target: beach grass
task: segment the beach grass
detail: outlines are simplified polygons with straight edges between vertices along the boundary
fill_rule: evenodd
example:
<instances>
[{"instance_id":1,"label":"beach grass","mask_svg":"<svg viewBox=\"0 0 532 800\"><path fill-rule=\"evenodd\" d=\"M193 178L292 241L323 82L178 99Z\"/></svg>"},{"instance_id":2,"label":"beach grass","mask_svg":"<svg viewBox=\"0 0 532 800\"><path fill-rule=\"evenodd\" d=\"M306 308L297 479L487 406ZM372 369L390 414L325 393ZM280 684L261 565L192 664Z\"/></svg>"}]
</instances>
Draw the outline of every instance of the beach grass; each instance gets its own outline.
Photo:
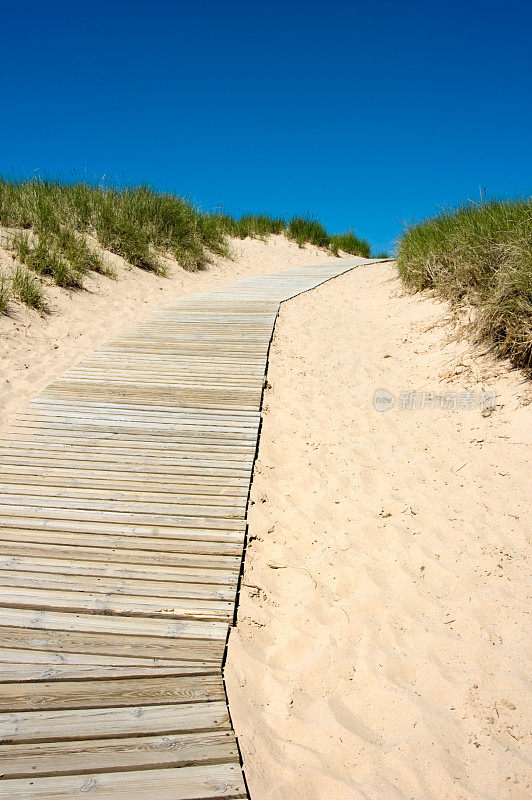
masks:
<instances>
[{"instance_id":1,"label":"beach grass","mask_svg":"<svg viewBox=\"0 0 532 800\"><path fill-rule=\"evenodd\" d=\"M0 177L0 226L9 233L3 236L2 245L11 253L17 264L27 268L17 279L20 284L29 281L28 270L62 287L81 290L86 275L95 272L113 277L114 271L104 251L121 256L131 265L161 275L166 275L166 257L174 259L186 270L202 270L215 256L230 257L230 237L243 239L249 237L266 240L271 235L283 234L300 245L313 244L337 255L342 252L366 256L370 253L369 244L351 232L331 236L318 220L308 215L290 219L262 214L251 214L235 217L220 211L209 213L203 211L183 197L155 191L147 186L126 188L38 179L10 180ZM33 294L28 290L12 292L19 298L27 297L31 306Z\"/></svg>"},{"instance_id":2,"label":"beach grass","mask_svg":"<svg viewBox=\"0 0 532 800\"><path fill-rule=\"evenodd\" d=\"M371 256L371 249L368 243L359 237L352 231L348 231L347 233L334 235L331 238L330 243L330 247L333 253L338 254L339 251L368 258Z\"/></svg>"},{"instance_id":3,"label":"beach grass","mask_svg":"<svg viewBox=\"0 0 532 800\"><path fill-rule=\"evenodd\" d=\"M313 217L309 216L299 216L291 219L288 225L287 232L288 238L292 239L298 243L299 247L303 247L307 243L320 247L328 248L331 242L331 237L321 222Z\"/></svg>"},{"instance_id":4,"label":"beach grass","mask_svg":"<svg viewBox=\"0 0 532 800\"><path fill-rule=\"evenodd\" d=\"M5 274L0 272L0 313L6 312L12 295L11 282Z\"/></svg>"},{"instance_id":5,"label":"beach grass","mask_svg":"<svg viewBox=\"0 0 532 800\"><path fill-rule=\"evenodd\" d=\"M11 284L12 292L18 299L29 307L41 312L47 311L47 304L44 290L40 279L30 270L23 266L19 265L13 269Z\"/></svg>"},{"instance_id":6,"label":"beach grass","mask_svg":"<svg viewBox=\"0 0 532 800\"><path fill-rule=\"evenodd\" d=\"M247 237L264 239L273 234L277 234L284 233L287 227L285 218L271 217L265 214L249 214L236 218L226 214L221 214L217 217L223 230L229 235L238 238L243 239Z\"/></svg>"},{"instance_id":7,"label":"beach grass","mask_svg":"<svg viewBox=\"0 0 532 800\"><path fill-rule=\"evenodd\" d=\"M317 219L309 215L305 215L293 217L287 221L284 217L272 217L265 214L255 215L246 215L236 218L226 214L220 214L218 218L223 229L228 235L243 239L247 237L266 239L269 235L284 234L290 239L297 242L301 248L308 244L326 249L335 255L339 255L340 251L350 254L370 257L370 245L351 231L341 234L329 234L324 225Z\"/></svg>"},{"instance_id":8,"label":"beach grass","mask_svg":"<svg viewBox=\"0 0 532 800\"><path fill-rule=\"evenodd\" d=\"M173 255L187 270L204 267L212 253L226 253L226 237L220 224L206 221L205 216L186 199L169 194L158 193L145 186L129 189L101 187L84 183L68 184L57 181L36 180L10 181L0 178L0 225L30 232L37 238L37 245L31 246L29 241L17 243L17 257L27 256L30 261L22 260L31 268L53 277L59 285L79 286L87 271L107 272L101 258L87 242L87 235L94 237L102 248L123 257L132 265L158 273L165 273L161 255Z\"/></svg>"},{"instance_id":9,"label":"beach grass","mask_svg":"<svg viewBox=\"0 0 532 800\"><path fill-rule=\"evenodd\" d=\"M486 344L501 356L508 358L516 365L532 371L532 198L467 204L441 213L432 219L407 226L398 243L398 271L405 285L415 291L430 289L456 306L470 305L474 312L468 330L476 342Z\"/></svg>"}]
</instances>

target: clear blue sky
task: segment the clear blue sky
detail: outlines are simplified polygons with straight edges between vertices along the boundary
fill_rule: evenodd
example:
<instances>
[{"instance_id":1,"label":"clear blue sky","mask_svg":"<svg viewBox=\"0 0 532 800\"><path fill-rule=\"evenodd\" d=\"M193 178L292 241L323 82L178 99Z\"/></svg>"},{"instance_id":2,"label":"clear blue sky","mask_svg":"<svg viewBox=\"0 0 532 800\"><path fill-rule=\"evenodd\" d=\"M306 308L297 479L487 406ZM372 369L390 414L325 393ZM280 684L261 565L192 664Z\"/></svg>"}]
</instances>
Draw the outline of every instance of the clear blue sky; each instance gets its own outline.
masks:
<instances>
[{"instance_id":1,"label":"clear blue sky","mask_svg":"<svg viewBox=\"0 0 532 800\"><path fill-rule=\"evenodd\" d=\"M333 232L351 227L370 240L376 249L390 248L405 221L435 213L439 206L479 197L479 186L487 186L488 196L525 194L532 191L531 2L426 1L428 2L267 1L147 2L30 2L5 4L2 15L0 170L5 175L43 174L66 177L81 173L92 180L106 175L124 183L146 182L159 189L185 194L207 209L222 205L231 213L262 211L287 215L308 210L317 215Z\"/></svg>"}]
</instances>

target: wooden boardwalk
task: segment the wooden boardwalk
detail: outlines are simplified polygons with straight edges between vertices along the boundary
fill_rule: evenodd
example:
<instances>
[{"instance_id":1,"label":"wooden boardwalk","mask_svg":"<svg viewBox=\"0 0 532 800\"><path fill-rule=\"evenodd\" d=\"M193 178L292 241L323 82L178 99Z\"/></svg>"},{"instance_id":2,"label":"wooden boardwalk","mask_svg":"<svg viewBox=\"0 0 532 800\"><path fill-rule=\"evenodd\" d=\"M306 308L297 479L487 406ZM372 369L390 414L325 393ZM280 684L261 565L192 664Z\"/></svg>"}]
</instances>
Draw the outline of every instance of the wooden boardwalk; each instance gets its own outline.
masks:
<instances>
[{"instance_id":1,"label":"wooden boardwalk","mask_svg":"<svg viewBox=\"0 0 532 800\"><path fill-rule=\"evenodd\" d=\"M269 348L279 303L367 261L355 259L249 279L177 301L136 328L102 347L46 388L17 419L0 448L0 800L72 800L76 798L166 800L247 797L236 741L231 725L221 673L229 627L232 623L245 544L246 508L259 430L261 400Z\"/></svg>"}]
</instances>

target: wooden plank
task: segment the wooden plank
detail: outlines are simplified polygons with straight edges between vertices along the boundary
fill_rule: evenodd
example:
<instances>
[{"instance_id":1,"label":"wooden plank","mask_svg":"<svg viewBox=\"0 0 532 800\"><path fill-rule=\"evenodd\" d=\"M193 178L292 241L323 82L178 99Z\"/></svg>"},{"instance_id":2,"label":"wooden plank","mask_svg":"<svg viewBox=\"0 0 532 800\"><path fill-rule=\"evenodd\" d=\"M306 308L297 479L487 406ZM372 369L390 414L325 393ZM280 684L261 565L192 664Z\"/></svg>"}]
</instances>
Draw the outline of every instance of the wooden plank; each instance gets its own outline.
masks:
<instances>
[{"instance_id":1,"label":"wooden plank","mask_svg":"<svg viewBox=\"0 0 532 800\"><path fill-rule=\"evenodd\" d=\"M0 661L0 682L19 684L23 682L76 680L99 679L113 679L129 677L148 678L159 676L174 676L187 675L191 673L191 667L116 666L115 664L107 666L92 666L63 664L19 663ZM205 674L212 670L212 667L194 667L194 674ZM24 688L19 686L19 692L23 692ZM4 651L0 651L1 656Z\"/></svg>"},{"instance_id":2,"label":"wooden plank","mask_svg":"<svg viewBox=\"0 0 532 800\"><path fill-rule=\"evenodd\" d=\"M111 464L107 464L100 468L78 464L74 466L59 462L53 465L31 462L27 463L23 461L19 463L9 464L4 459L1 465L1 475L13 474L58 477L75 481L82 485L88 480L106 481L111 480L133 483L156 483L174 487L188 485L201 488L207 486L247 488L249 484L249 473L246 469L240 476L233 473L224 475L212 470L198 470L190 468L170 471L166 468L153 464L144 470L134 466L121 467ZM156 491L163 491L158 487Z\"/></svg>"},{"instance_id":3,"label":"wooden plank","mask_svg":"<svg viewBox=\"0 0 532 800\"><path fill-rule=\"evenodd\" d=\"M0 586L0 608L10 608L102 614L132 617L147 617L189 620L220 621L229 622L233 614L232 604L227 602L195 598L158 598L149 596L105 594L94 592L82 592L71 590L54 590L41 584L38 588L29 588L18 586ZM71 579L70 586L75 586Z\"/></svg>"},{"instance_id":4,"label":"wooden plank","mask_svg":"<svg viewBox=\"0 0 532 800\"><path fill-rule=\"evenodd\" d=\"M59 682L28 682L24 684L23 695L15 683L0 683L0 712L38 711L53 710L135 706L144 704L155 705L216 701L224 701L225 695L221 674L204 675L116 679L111 681L107 680L66 680Z\"/></svg>"},{"instance_id":5,"label":"wooden plank","mask_svg":"<svg viewBox=\"0 0 532 800\"><path fill-rule=\"evenodd\" d=\"M15 467L10 467L3 465L1 471L1 479L4 485L13 484L24 486L30 485L37 490L41 487L52 486L58 489L62 487L73 489L78 487L83 490L98 489L105 497L105 493L118 492L125 493L158 495L162 497L167 494L175 495L191 499L195 496L206 497L233 497L240 498L241 502L246 502L248 491L248 482L243 480L238 484L222 484L201 482L201 484L183 481L168 483L165 479L159 482L143 480L132 480L131 476L120 479L97 477L85 474L80 477L78 472L74 470L71 474L64 470L49 471L42 469L39 473L36 469L29 479L27 471L19 470Z\"/></svg>"},{"instance_id":6,"label":"wooden plank","mask_svg":"<svg viewBox=\"0 0 532 800\"><path fill-rule=\"evenodd\" d=\"M242 517L239 515L231 518L211 516L191 516L140 512L134 514L117 511L111 511L92 509L72 509L56 507L49 508L41 507L35 510L31 507L23 505L3 505L4 513L0 514L0 524L10 524L13 518L31 518L55 520L73 520L93 522L101 521L115 523L152 525L165 527L184 527L188 525L192 528L216 529L233 531L242 529Z\"/></svg>"},{"instance_id":7,"label":"wooden plank","mask_svg":"<svg viewBox=\"0 0 532 800\"><path fill-rule=\"evenodd\" d=\"M245 428L259 424L260 414L257 410L252 412L234 410L230 411L192 408L185 406L166 405L155 402L147 404L134 401L105 402L99 401L92 401L87 398L76 396L72 398L64 397L56 397L46 389L31 401L27 407L29 414L35 409L56 410L65 411L69 413L73 410L80 411L92 411L97 410L100 414L104 412L110 415L116 412L127 415L130 411L133 415L146 414L147 419L159 415L164 414L168 420L186 421L189 425L199 420L217 423L227 421L241 421ZM109 352L101 355L108 359ZM175 356L167 356L175 362ZM113 354L113 359L118 356ZM154 359L152 354L150 361Z\"/></svg>"},{"instance_id":8,"label":"wooden plank","mask_svg":"<svg viewBox=\"0 0 532 800\"><path fill-rule=\"evenodd\" d=\"M92 475L104 473L133 473L138 476L144 476L153 481L157 475L162 475L167 482L177 477L181 480L188 478L196 477L195 483L211 476L222 484L226 478L233 484L242 479L249 483L251 471L249 467L226 467L209 465L203 466L184 461L182 465L171 466L150 462L121 461L73 460L66 458L55 460L43 458L37 458L27 455L3 455L0 461L3 469L4 464L39 470L43 469L49 473L53 470L75 470L78 474L88 469Z\"/></svg>"},{"instance_id":9,"label":"wooden plank","mask_svg":"<svg viewBox=\"0 0 532 800\"><path fill-rule=\"evenodd\" d=\"M213 730L230 730L229 717L225 701L220 700L211 702L156 705L146 705L110 708L99 708L52 711L35 711L0 714L0 729L3 743L14 743L48 741L70 741L104 737L109 735L114 737L153 734L176 734L188 731Z\"/></svg>"},{"instance_id":10,"label":"wooden plank","mask_svg":"<svg viewBox=\"0 0 532 800\"><path fill-rule=\"evenodd\" d=\"M3 613L1 623L9 627L39 630L83 632L114 635L118 637L153 637L157 639L211 640L225 642L228 627L224 622L180 621L146 618L131 618L125 619L103 615L54 612L10 608L8 614Z\"/></svg>"},{"instance_id":11,"label":"wooden plank","mask_svg":"<svg viewBox=\"0 0 532 800\"><path fill-rule=\"evenodd\" d=\"M196 437L190 438L172 436L171 444L167 440L153 439L138 439L121 437L110 439L93 432L81 443L77 437L58 436L55 432L21 433L13 432L10 442L3 445L4 449L25 449L29 446L45 452L62 449L66 452L76 452L90 447L90 452L106 452L118 456L134 450L136 455L151 456L162 456L179 452L222 454L227 458L231 455L246 457L255 450L255 440L237 442L233 439L223 440Z\"/></svg>"},{"instance_id":12,"label":"wooden plank","mask_svg":"<svg viewBox=\"0 0 532 800\"><path fill-rule=\"evenodd\" d=\"M23 442L12 446L0 448L0 459L7 457L39 458L48 462L58 459L62 461L66 459L71 462L81 461L86 463L93 462L105 462L111 459L117 462L126 464L132 463L140 467L144 466L146 462L153 454L136 453L132 447L128 455L114 453L113 449L103 450L86 449L80 452L73 450L64 451L41 448L38 444L25 446ZM183 450L178 455L156 456L159 464L165 467L181 466L186 467L190 465L210 468L235 469L242 472L246 467L250 468L253 461L253 453L240 454L222 453L205 453Z\"/></svg>"},{"instance_id":13,"label":"wooden plank","mask_svg":"<svg viewBox=\"0 0 532 800\"><path fill-rule=\"evenodd\" d=\"M56 410L55 414L20 414L13 425L13 430L29 431L32 436L38 434L40 430L60 437L64 429L68 433L76 426L81 430L96 434L100 437L115 433L115 438L120 434L131 439L142 439L147 436L161 435L166 437L171 436L184 441L197 438L213 440L251 442L255 440L258 419L248 420L236 417L214 417L192 416L184 419L180 413L174 421L168 412L162 412L164 416L149 416L148 412L124 415L118 410L103 411L105 415L74 410L66 412Z\"/></svg>"},{"instance_id":14,"label":"wooden plank","mask_svg":"<svg viewBox=\"0 0 532 800\"><path fill-rule=\"evenodd\" d=\"M62 559L74 562L78 560L104 561L113 561L125 564L153 565L164 567L174 567L192 575L203 576L205 582L222 582L230 579L230 574L240 572L238 556L179 553L164 550L164 544L158 552L147 549L130 549L110 547L106 548L96 547L58 545L53 543L13 542L4 541L0 547L4 556L34 556L38 558L51 558Z\"/></svg>"},{"instance_id":15,"label":"wooden plank","mask_svg":"<svg viewBox=\"0 0 532 800\"><path fill-rule=\"evenodd\" d=\"M106 547L113 548L119 545L122 548L139 550L144 549L159 551L195 554L242 556L243 536L241 541L224 541L221 537L216 540L185 538L189 531L185 531L180 537L179 532L174 536L170 533L166 536L130 536L126 534L122 535L104 532L100 534L79 532L75 533L42 529L36 528L0 528L0 540L13 543L17 541L50 544L62 544L72 546L82 545L101 548Z\"/></svg>"},{"instance_id":16,"label":"wooden plank","mask_svg":"<svg viewBox=\"0 0 532 800\"><path fill-rule=\"evenodd\" d=\"M103 522L98 520L40 520L34 517L28 518L2 516L2 522L5 527L0 529L5 532L4 540L10 541L9 531L26 531L31 532L37 530L54 533L64 533L93 534L97 536L119 536L123 532L120 542L122 547L129 547L132 539L136 537L148 540L152 539L187 540L193 542L217 542L235 543L240 546L243 542L245 527L244 522L240 528L226 530L216 526L216 520L212 520L214 527L207 527L195 528L184 525L152 525L139 523L133 524L116 523L108 521ZM222 547L219 552L224 552Z\"/></svg>"},{"instance_id":17,"label":"wooden plank","mask_svg":"<svg viewBox=\"0 0 532 800\"><path fill-rule=\"evenodd\" d=\"M211 798L237 799L247 796L239 765L230 763L187 767L176 769L153 769L137 771L122 771L76 776L59 776L29 779L29 778L0 781L0 800L74 800L74 798L86 798L88 791L95 800L114 800L120 798L133 798L137 800L151 800L155 797L159 800L207 800Z\"/></svg>"},{"instance_id":18,"label":"wooden plank","mask_svg":"<svg viewBox=\"0 0 532 800\"><path fill-rule=\"evenodd\" d=\"M87 774L102 771L112 771L148 768L181 767L202 764L239 762L238 751L234 737L229 731L189 733L166 736L145 736L99 739L75 742L52 742L29 744L0 745L0 761L3 779L57 775Z\"/></svg>"},{"instance_id":19,"label":"wooden plank","mask_svg":"<svg viewBox=\"0 0 532 800\"><path fill-rule=\"evenodd\" d=\"M97 574L88 576L76 574L74 579L75 569L67 572L68 566L64 565L65 574L49 573L44 565L41 572L31 570L32 565L31 561L26 565L28 570L0 570L0 586L5 587L25 587L37 589L54 589L60 591L72 590L74 585L77 592L109 595L119 597L131 595L169 602L174 598L190 598L199 600L198 608L206 601L215 601L232 606L234 601L236 586L227 586L215 584L149 580L103 577Z\"/></svg>"},{"instance_id":20,"label":"wooden plank","mask_svg":"<svg viewBox=\"0 0 532 800\"><path fill-rule=\"evenodd\" d=\"M141 654L141 659L156 659L180 666L194 666L198 664L221 669L225 641L193 638L133 635L110 633L45 629L38 629L33 626L23 627L0 626L0 648L20 649L91 655L97 657L92 660L96 663L101 656L113 656L117 665L126 665Z\"/></svg>"},{"instance_id":21,"label":"wooden plank","mask_svg":"<svg viewBox=\"0 0 532 800\"><path fill-rule=\"evenodd\" d=\"M229 572L175 567L168 567L166 560L164 564L126 563L112 560L110 555L100 561L88 558L72 561L55 557L56 549L52 547L49 552L52 556L15 555L11 556L0 555L0 568L13 571L28 570L52 574L92 576L122 579L137 579L160 582L220 585L225 586L236 586L238 575L233 571Z\"/></svg>"},{"instance_id":22,"label":"wooden plank","mask_svg":"<svg viewBox=\"0 0 532 800\"><path fill-rule=\"evenodd\" d=\"M81 496L69 496L65 491L59 494L51 493L33 495L24 493L11 495L3 490L0 494L0 502L7 511L13 506L22 508L29 511L35 507L41 512L57 508L62 510L73 509L81 511L89 510L151 514L156 511L159 515L169 515L218 518L229 519L242 519L246 513L241 504L222 505L214 504L205 505L173 502L167 498L165 502L156 500L149 502L135 500L101 499L97 497L88 497L80 492Z\"/></svg>"},{"instance_id":23,"label":"wooden plank","mask_svg":"<svg viewBox=\"0 0 532 800\"><path fill-rule=\"evenodd\" d=\"M41 487L33 485L11 485L0 491L0 502L8 506L12 504L42 507L56 507L65 502L61 507L98 508L106 506L108 510L121 510L145 512L154 510L159 512L185 514L189 506L192 516L202 515L216 517L232 517L236 514L240 519L245 513L246 498L230 496L188 495L176 495L142 492L124 492L119 489L95 490L73 487Z\"/></svg>"},{"instance_id":24,"label":"wooden plank","mask_svg":"<svg viewBox=\"0 0 532 800\"><path fill-rule=\"evenodd\" d=\"M73 667L110 668L117 665L116 655L96 655L72 652L31 649L26 649L23 644L20 648L10 647L0 647L0 664L19 664L43 665L44 667L65 666ZM173 674L197 674L207 672L212 672L212 665L184 665L182 660L176 659L158 659L136 654L136 656L129 658L121 657L119 665L120 669L142 668L142 676L148 676L152 674L152 670L160 667L171 668ZM116 677L121 677L118 671Z\"/></svg>"}]
</instances>

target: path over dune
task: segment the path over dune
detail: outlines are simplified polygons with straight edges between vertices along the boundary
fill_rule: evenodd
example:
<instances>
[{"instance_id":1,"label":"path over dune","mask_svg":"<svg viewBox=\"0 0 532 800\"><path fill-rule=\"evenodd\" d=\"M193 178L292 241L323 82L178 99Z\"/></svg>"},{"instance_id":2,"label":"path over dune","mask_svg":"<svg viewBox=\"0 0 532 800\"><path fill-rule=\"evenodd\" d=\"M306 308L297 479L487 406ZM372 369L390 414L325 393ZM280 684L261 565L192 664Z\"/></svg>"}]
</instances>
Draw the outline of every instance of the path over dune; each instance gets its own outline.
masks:
<instances>
[{"instance_id":1,"label":"path over dune","mask_svg":"<svg viewBox=\"0 0 532 800\"><path fill-rule=\"evenodd\" d=\"M248 279L179 301L91 355L43 391L19 417L0 447L0 741L0 800L70 799L78 797L148 799L243 798L247 795L226 702L222 672L227 636L233 617L245 541L246 507L260 424L260 408L269 347L279 303L368 261L356 259Z\"/></svg>"}]
</instances>

